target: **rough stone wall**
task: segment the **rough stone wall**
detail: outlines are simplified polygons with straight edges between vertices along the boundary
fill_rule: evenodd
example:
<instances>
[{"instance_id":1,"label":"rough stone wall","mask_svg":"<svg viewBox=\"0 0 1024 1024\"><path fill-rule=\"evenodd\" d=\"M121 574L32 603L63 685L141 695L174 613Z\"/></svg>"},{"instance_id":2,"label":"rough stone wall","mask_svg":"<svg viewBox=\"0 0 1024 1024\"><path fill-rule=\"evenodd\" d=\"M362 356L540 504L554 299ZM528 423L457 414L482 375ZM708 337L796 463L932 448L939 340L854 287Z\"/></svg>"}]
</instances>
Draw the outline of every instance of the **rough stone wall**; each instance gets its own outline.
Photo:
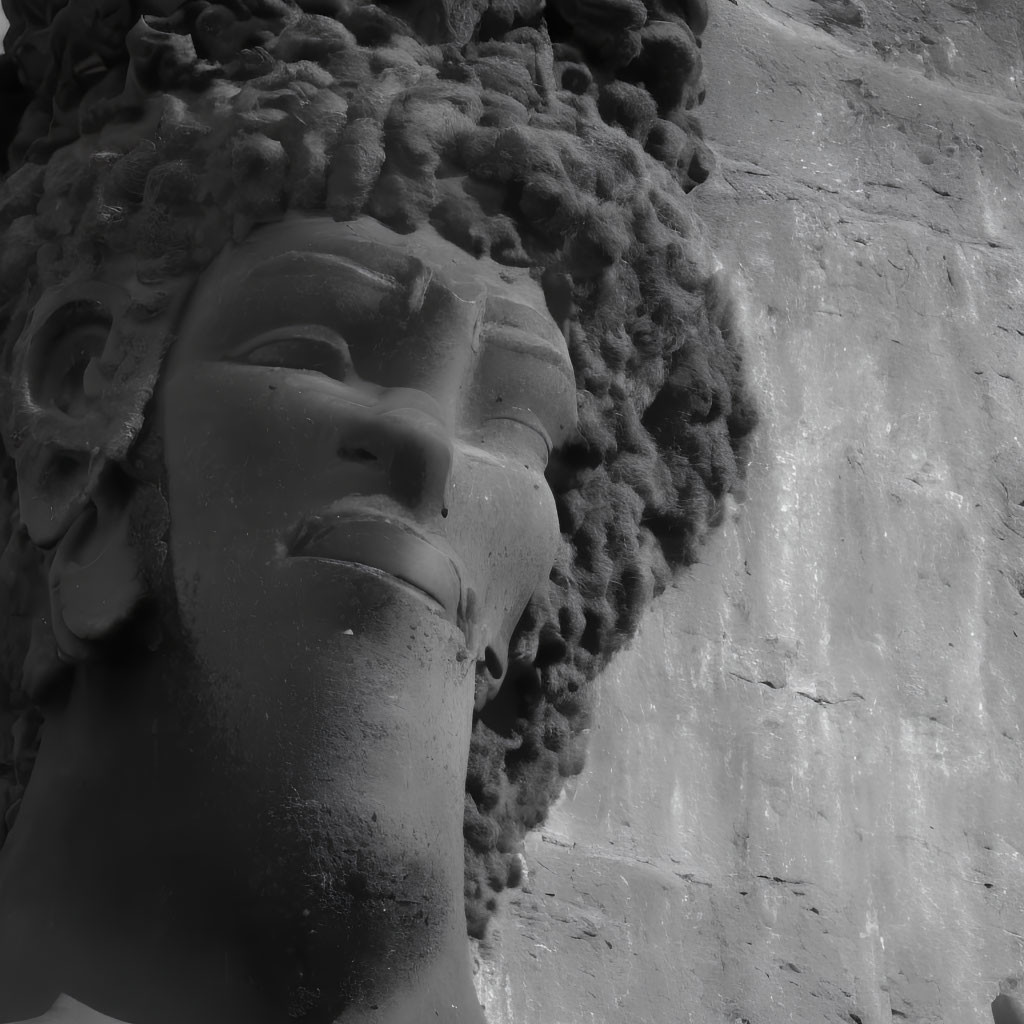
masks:
<instances>
[{"instance_id":1,"label":"rough stone wall","mask_svg":"<svg viewBox=\"0 0 1024 1024\"><path fill-rule=\"evenodd\" d=\"M527 888L513 895L480 958L479 984L493 1024L824 1024L991 1024L990 1003L1001 990L1013 995L1024 968L1024 207L1024 5L1015 0L721 0L704 39L709 96L701 117L720 160L719 172L693 194L745 301L751 370L763 416L745 496L692 569L649 611L638 639L606 672L586 772L570 786L546 827L527 841Z\"/></svg>"}]
</instances>

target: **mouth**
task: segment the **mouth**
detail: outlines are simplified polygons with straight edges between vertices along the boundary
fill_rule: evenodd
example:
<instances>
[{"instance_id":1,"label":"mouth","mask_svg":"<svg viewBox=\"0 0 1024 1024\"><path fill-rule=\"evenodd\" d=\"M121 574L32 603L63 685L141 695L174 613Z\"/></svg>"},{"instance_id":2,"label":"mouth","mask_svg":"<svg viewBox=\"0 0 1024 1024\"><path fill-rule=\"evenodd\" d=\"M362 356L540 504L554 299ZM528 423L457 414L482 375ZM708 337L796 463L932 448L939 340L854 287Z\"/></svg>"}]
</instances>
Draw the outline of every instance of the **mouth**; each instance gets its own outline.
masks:
<instances>
[{"instance_id":1,"label":"mouth","mask_svg":"<svg viewBox=\"0 0 1024 1024\"><path fill-rule=\"evenodd\" d=\"M348 515L315 515L301 524L288 548L288 558L313 558L347 564L392 577L423 595L442 610L446 619L466 633L468 628L461 574L453 558L432 543L404 521L387 517L363 517Z\"/></svg>"}]
</instances>

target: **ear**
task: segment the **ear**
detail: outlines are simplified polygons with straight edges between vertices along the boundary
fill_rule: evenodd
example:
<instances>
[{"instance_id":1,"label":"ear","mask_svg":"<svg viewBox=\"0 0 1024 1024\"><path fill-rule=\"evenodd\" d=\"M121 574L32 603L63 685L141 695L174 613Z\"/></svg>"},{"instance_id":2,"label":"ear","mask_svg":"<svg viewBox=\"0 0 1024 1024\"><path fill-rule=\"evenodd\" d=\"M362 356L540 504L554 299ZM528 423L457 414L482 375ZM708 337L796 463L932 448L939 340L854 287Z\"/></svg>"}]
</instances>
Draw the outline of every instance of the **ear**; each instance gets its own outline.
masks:
<instances>
[{"instance_id":1,"label":"ear","mask_svg":"<svg viewBox=\"0 0 1024 1024\"><path fill-rule=\"evenodd\" d=\"M141 562L131 536L130 488L115 467L109 467L92 487L90 500L78 513L54 549L48 572L52 626L60 653L67 661L90 660L97 644L130 620L147 593Z\"/></svg>"},{"instance_id":2,"label":"ear","mask_svg":"<svg viewBox=\"0 0 1024 1024\"><path fill-rule=\"evenodd\" d=\"M128 619L144 594L139 562L129 537L131 483L117 468L107 451L111 435L111 413L106 393L111 379L120 297L112 288L93 282L83 282L51 295L35 309L31 323L19 340L13 378L22 414L31 424L15 447L21 520L35 546L51 550L48 572L52 628L63 658L74 661L86 660L97 641Z\"/></svg>"},{"instance_id":3,"label":"ear","mask_svg":"<svg viewBox=\"0 0 1024 1024\"><path fill-rule=\"evenodd\" d=\"M24 424L18 432L28 438L15 446L21 518L34 544L47 549L65 534L84 506L104 460L99 457L109 436L109 412L103 399L109 375L110 350L119 303L111 288L95 282L83 282L49 295L38 304L30 323L17 344L14 371L15 401Z\"/></svg>"}]
</instances>

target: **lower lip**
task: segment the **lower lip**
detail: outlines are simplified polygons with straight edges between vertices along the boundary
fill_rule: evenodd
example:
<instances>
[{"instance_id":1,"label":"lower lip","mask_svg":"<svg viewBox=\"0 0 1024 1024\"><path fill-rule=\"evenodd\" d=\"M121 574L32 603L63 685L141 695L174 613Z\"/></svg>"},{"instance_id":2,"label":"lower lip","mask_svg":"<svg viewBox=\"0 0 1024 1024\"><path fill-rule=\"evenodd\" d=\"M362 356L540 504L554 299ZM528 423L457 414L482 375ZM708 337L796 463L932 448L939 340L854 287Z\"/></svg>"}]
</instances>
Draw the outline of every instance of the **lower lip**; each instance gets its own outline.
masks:
<instances>
[{"instance_id":1,"label":"lower lip","mask_svg":"<svg viewBox=\"0 0 1024 1024\"><path fill-rule=\"evenodd\" d=\"M311 558L347 565L396 582L437 607L453 625L463 627L460 616L462 589L460 575L451 559L429 542L399 525L386 519L315 518L305 524L290 552L290 557Z\"/></svg>"},{"instance_id":2,"label":"lower lip","mask_svg":"<svg viewBox=\"0 0 1024 1024\"><path fill-rule=\"evenodd\" d=\"M412 595L441 614L447 619L451 618L442 604L428 592L395 575L365 563L344 559L313 555L293 555L293 559L312 561L340 566L386 582Z\"/></svg>"}]
</instances>

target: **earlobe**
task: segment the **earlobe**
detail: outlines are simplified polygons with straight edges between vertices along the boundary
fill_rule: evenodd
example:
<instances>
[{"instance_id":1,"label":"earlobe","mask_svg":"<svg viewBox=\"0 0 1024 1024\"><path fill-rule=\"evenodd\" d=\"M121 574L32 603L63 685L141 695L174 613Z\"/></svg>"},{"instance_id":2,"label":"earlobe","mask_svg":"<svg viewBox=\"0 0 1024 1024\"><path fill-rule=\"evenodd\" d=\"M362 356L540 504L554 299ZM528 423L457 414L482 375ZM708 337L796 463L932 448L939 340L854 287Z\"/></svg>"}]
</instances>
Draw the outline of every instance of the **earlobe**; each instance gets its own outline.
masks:
<instances>
[{"instance_id":1,"label":"earlobe","mask_svg":"<svg viewBox=\"0 0 1024 1024\"><path fill-rule=\"evenodd\" d=\"M106 492L112 489L101 487L87 506L80 511L55 548L49 568L49 583L52 623L59 650L66 660L89 661L98 642L109 636L131 618L147 592L139 558L130 535L130 516L127 503Z\"/></svg>"},{"instance_id":2,"label":"earlobe","mask_svg":"<svg viewBox=\"0 0 1024 1024\"><path fill-rule=\"evenodd\" d=\"M100 456L60 448L50 445L41 445L18 452L19 506L20 518L34 544L41 549L51 549L88 508L99 475L108 463Z\"/></svg>"}]
</instances>

